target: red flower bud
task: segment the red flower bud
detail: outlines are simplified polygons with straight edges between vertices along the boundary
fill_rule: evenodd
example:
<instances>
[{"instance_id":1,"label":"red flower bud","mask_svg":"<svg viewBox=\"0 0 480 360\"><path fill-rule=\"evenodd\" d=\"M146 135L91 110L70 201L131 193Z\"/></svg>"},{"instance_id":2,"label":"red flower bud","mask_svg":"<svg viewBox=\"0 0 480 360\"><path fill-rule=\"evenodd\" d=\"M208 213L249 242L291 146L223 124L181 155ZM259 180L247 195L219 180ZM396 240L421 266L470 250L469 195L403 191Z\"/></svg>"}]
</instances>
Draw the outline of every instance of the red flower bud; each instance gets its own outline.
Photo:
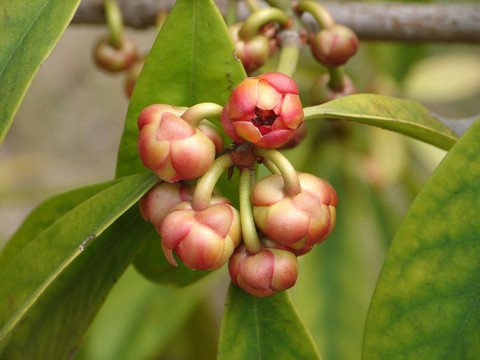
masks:
<instances>
[{"instance_id":1,"label":"red flower bud","mask_svg":"<svg viewBox=\"0 0 480 360\"><path fill-rule=\"evenodd\" d=\"M122 40L121 47L117 48L110 43L108 35L99 40L94 49L94 60L97 65L104 70L111 72L117 72L125 70L131 66L137 58L137 48L134 41L129 36L123 36Z\"/></svg>"},{"instance_id":2,"label":"red flower bud","mask_svg":"<svg viewBox=\"0 0 480 360\"><path fill-rule=\"evenodd\" d=\"M311 51L314 57L321 63L327 66L337 66L342 65L352 57L356 52L358 48L358 39L355 33L350 28L337 24L329 28L320 31L310 40Z\"/></svg>"},{"instance_id":3,"label":"red flower bud","mask_svg":"<svg viewBox=\"0 0 480 360\"><path fill-rule=\"evenodd\" d=\"M327 102L344 96L351 95L357 93L356 87L351 80L347 75L343 75L343 89L339 91L335 91L330 88L328 84L330 80L330 74L327 73L320 76L313 84L310 92L310 96L309 100L311 105L317 105L322 104Z\"/></svg>"},{"instance_id":4,"label":"red flower bud","mask_svg":"<svg viewBox=\"0 0 480 360\"><path fill-rule=\"evenodd\" d=\"M228 30L235 46L235 55L242 63L247 73L250 73L265 64L271 53L271 47L270 40L265 35L259 34L248 41L244 41L239 38L239 31L243 24L244 23L237 23L228 27Z\"/></svg>"},{"instance_id":5,"label":"red flower bud","mask_svg":"<svg viewBox=\"0 0 480 360\"><path fill-rule=\"evenodd\" d=\"M140 132L138 140L138 151L143 164L154 171L159 177L168 182L173 182L183 179L194 179L204 174L212 164L215 157L215 144L199 129L190 125L174 112L182 112L184 108L176 108L168 105L159 104L146 107L140 115L137 122Z\"/></svg>"},{"instance_id":6,"label":"red flower bud","mask_svg":"<svg viewBox=\"0 0 480 360\"><path fill-rule=\"evenodd\" d=\"M289 77L281 73L266 73L256 77L243 80L233 91L223 111L222 118L222 126L227 135L236 141L242 143L248 141L260 147L267 148L275 148L283 145L292 138L296 130L302 123L304 118L302 105L298 93L298 89L294 81Z\"/></svg>"},{"instance_id":7,"label":"red flower bud","mask_svg":"<svg viewBox=\"0 0 480 360\"><path fill-rule=\"evenodd\" d=\"M251 195L255 222L258 228L267 236L283 245L296 250L298 255L308 252L314 244L324 241L334 229L336 217L335 208L337 204L337 196L335 190L328 182L308 173L298 173L301 189L299 194L292 196L285 196L282 175L270 175L262 179L253 187Z\"/></svg>"},{"instance_id":8,"label":"red flower bud","mask_svg":"<svg viewBox=\"0 0 480 360\"><path fill-rule=\"evenodd\" d=\"M183 202L174 207L166 217L161 225L160 232L162 239L162 247L166 257L171 264L177 266L172 254L173 250L185 265L192 269L205 270L213 270L219 268L225 264L241 241L241 230L239 213L230 203L227 199L220 197L212 197L211 205L203 211L194 211L191 202Z\"/></svg>"},{"instance_id":9,"label":"red flower bud","mask_svg":"<svg viewBox=\"0 0 480 360\"><path fill-rule=\"evenodd\" d=\"M173 183L161 182L148 191L140 200L139 205L141 214L145 220L149 221L159 230L163 220L171 209L182 201L191 201L193 194L193 188L180 183Z\"/></svg>"},{"instance_id":10,"label":"red flower bud","mask_svg":"<svg viewBox=\"0 0 480 360\"><path fill-rule=\"evenodd\" d=\"M264 242L266 246L263 250L255 254L249 254L244 244L240 245L229 260L229 271L232 281L238 286L253 296L262 297L267 297L273 295L278 291L282 291L292 287L295 283L298 275L298 261L295 255L286 248L278 244L274 244L272 240L268 240L268 244Z\"/></svg>"}]
</instances>

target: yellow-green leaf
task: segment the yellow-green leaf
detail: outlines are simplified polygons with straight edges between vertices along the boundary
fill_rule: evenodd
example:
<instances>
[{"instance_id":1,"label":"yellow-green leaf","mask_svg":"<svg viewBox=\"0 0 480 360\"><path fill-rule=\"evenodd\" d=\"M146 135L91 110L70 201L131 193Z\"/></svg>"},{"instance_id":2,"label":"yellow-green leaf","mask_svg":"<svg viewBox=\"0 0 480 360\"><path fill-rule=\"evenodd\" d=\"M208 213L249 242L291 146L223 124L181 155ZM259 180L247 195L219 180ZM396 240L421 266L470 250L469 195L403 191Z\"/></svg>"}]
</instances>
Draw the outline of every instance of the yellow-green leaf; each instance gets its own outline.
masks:
<instances>
[{"instance_id":1,"label":"yellow-green leaf","mask_svg":"<svg viewBox=\"0 0 480 360\"><path fill-rule=\"evenodd\" d=\"M477 121L458 141L446 156L415 200L408 212L393 241L381 272L369 310L364 339L363 358L368 360L383 359L480 359L480 271L480 144L480 121Z\"/></svg>"},{"instance_id":2,"label":"yellow-green leaf","mask_svg":"<svg viewBox=\"0 0 480 360\"><path fill-rule=\"evenodd\" d=\"M403 134L411 137L431 144L446 150L450 149L458 138L458 136L438 119L425 107L417 102L380 95L368 94L357 94L336 99L320 105L304 108L306 120L326 118L346 120L376 126Z\"/></svg>"}]
</instances>

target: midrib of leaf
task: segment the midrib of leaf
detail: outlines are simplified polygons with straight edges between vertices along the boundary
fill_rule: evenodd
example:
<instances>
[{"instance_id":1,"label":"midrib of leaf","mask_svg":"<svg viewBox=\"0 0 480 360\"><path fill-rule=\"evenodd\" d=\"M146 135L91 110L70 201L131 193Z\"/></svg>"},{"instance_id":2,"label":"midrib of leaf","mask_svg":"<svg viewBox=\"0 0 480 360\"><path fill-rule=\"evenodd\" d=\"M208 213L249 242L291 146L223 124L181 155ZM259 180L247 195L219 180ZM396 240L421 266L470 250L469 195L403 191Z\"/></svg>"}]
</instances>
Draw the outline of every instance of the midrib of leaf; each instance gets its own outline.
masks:
<instances>
[{"instance_id":1,"label":"midrib of leaf","mask_svg":"<svg viewBox=\"0 0 480 360\"><path fill-rule=\"evenodd\" d=\"M48 0L47 2L40 11L38 15L36 16L34 21L32 23L27 29L21 38L11 55L7 60L4 67L1 69L0 74L0 79L3 75L3 74L10 63L15 54L17 53L18 49L23 42L25 38L32 28L37 22L41 15L45 10L48 6L48 5L51 1L52 0Z\"/></svg>"},{"instance_id":2,"label":"midrib of leaf","mask_svg":"<svg viewBox=\"0 0 480 360\"><path fill-rule=\"evenodd\" d=\"M195 82L196 56L195 57L196 52L197 40L198 33L197 32L197 25L198 21L197 16L197 2L198 1L194 0L192 4L193 4L193 14L194 20L192 26L193 26L192 33L194 34L192 38L192 52L191 73L190 90L188 95L189 97L189 104L193 105L194 98L193 98Z\"/></svg>"},{"instance_id":3,"label":"midrib of leaf","mask_svg":"<svg viewBox=\"0 0 480 360\"><path fill-rule=\"evenodd\" d=\"M257 359L262 359L261 345L260 336L260 332L258 316L258 302L255 301L254 304L253 310L255 326L256 339L257 347Z\"/></svg>"}]
</instances>

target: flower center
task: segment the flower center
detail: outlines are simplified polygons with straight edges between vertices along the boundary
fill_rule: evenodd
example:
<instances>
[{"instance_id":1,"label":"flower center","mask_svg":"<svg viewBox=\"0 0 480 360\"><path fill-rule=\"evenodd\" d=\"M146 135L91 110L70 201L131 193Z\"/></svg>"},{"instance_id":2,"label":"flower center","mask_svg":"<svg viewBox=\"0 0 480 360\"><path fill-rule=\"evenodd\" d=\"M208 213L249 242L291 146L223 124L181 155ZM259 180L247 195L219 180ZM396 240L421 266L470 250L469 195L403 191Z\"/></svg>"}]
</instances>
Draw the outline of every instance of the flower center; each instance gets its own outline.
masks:
<instances>
[{"instance_id":1,"label":"flower center","mask_svg":"<svg viewBox=\"0 0 480 360\"><path fill-rule=\"evenodd\" d=\"M256 107L254 111L256 117L252 119L252 123L256 126L258 127L263 126L271 126L274 122L279 116L272 110L266 110Z\"/></svg>"}]
</instances>

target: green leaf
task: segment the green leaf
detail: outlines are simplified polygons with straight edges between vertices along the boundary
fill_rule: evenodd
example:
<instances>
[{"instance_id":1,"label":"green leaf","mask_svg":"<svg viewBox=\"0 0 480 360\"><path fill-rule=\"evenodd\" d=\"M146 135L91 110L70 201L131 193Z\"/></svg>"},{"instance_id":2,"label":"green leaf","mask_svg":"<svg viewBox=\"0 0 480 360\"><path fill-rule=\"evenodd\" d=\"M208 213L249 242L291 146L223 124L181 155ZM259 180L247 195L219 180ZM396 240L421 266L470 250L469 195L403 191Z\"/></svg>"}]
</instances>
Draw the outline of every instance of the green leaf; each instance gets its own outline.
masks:
<instances>
[{"instance_id":1,"label":"green leaf","mask_svg":"<svg viewBox=\"0 0 480 360\"><path fill-rule=\"evenodd\" d=\"M375 290L368 315L364 340L363 359L480 359L480 343L478 339L480 328L480 274L478 270L480 266L480 188L479 184L480 172L480 121L477 121L457 142L438 167L410 208L391 245Z\"/></svg>"},{"instance_id":2,"label":"green leaf","mask_svg":"<svg viewBox=\"0 0 480 360\"><path fill-rule=\"evenodd\" d=\"M315 359L321 359L311 337L299 316L287 291L281 292L266 298L258 298L248 294L231 283L227 296L221 330L217 360L227 359L231 360L280 359L284 360Z\"/></svg>"},{"instance_id":3,"label":"green leaf","mask_svg":"<svg viewBox=\"0 0 480 360\"><path fill-rule=\"evenodd\" d=\"M12 122L14 116L34 76L41 64L49 54L68 25L81 0L15 0L15 1L1 1L0 40L0 100L0 144L1 144Z\"/></svg>"},{"instance_id":4,"label":"green leaf","mask_svg":"<svg viewBox=\"0 0 480 360\"><path fill-rule=\"evenodd\" d=\"M47 228L59 218L77 206L81 203L94 195L110 186L113 182L102 183L80 188L55 196L45 201L36 207L25 219L22 225L6 244L0 253L0 273L8 262L16 256L26 245L37 237L41 232Z\"/></svg>"},{"instance_id":5,"label":"green leaf","mask_svg":"<svg viewBox=\"0 0 480 360\"><path fill-rule=\"evenodd\" d=\"M431 114L427 108L417 102L379 95L367 94L357 94L336 99L320 105L305 108L305 119L330 118L347 120L379 127L400 133L431 144L443 149L448 150L454 145L457 139L457 135L439 120Z\"/></svg>"},{"instance_id":6,"label":"green leaf","mask_svg":"<svg viewBox=\"0 0 480 360\"><path fill-rule=\"evenodd\" d=\"M100 236L63 272L58 276L53 285L47 288L14 331L8 344L0 358L8 360L35 359L42 360L71 358L75 354L83 340L86 331L110 290L130 263L135 253L143 244L144 234L138 224L144 224L137 207L132 207ZM124 314L121 312L117 314L117 319Z\"/></svg>"},{"instance_id":7,"label":"green leaf","mask_svg":"<svg viewBox=\"0 0 480 360\"><path fill-rule=\"evenodd\" d=\"M153 173L126 177L83 202L64 215L60 217L36 236L34 240L24 242L25 246L1 269L0 276L0 341L0 349L4 344L5 339L35 304L39 298L69 266L78 257L89 258L88 248L100 234L137 201L158 179Z\"/></svg>"},{"instance_id":8,"label":"green leaf","mask_svg":"<svg viewBox=\"0 0 480 360\"><path fill-rule=\"evenodd\" d=\"M212 102L224 105L231 91L246 75L242 66L234 57L234 47L222 17L212 0L178 0L171 11L160 31L141 72L130 102L124 131L118 155L117 176L123 176L140 172L145 169L138 156L137 147L138 130L136 123L139 114L146 106L156 103L164 103L179 106L189 106L203 102Z\"/></svg>"}]
</instances>

